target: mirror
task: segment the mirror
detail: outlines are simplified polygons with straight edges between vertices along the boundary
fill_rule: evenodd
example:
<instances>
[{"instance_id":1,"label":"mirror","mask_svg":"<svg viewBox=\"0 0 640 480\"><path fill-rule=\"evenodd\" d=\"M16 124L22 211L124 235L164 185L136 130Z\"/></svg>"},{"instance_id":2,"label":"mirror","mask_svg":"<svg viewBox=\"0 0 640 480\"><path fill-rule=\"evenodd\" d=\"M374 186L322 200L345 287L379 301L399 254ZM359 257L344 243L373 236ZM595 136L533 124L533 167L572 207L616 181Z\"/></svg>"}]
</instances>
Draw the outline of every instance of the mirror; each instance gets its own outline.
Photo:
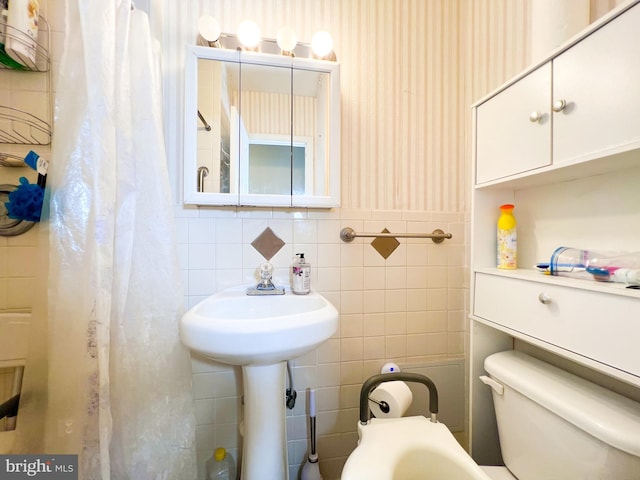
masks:
<instances>
[{"instance_id":1,"label":"mirror","mask_svg":"<svg viewBox=\"0 0 640 480\"><path fill-rule=\"evenodd\" d=\"M243 51L194 46L188 49L185 68L185 121L184 202L188 204L306 207L339 207L339 67L336 63Z\"/></svg>"}]
</instances>

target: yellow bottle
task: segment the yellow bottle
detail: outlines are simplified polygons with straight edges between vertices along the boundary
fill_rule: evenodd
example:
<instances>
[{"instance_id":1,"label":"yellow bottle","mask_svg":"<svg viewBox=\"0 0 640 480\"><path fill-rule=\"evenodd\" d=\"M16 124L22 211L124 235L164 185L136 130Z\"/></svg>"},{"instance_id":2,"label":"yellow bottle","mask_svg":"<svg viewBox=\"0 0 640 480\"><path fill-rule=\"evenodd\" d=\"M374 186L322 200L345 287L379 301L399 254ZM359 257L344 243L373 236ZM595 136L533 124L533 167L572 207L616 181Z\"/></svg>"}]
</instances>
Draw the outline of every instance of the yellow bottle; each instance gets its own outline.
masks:
<instances>
[{"instance_id":1,"label":"yellow bottle","mask_svg":"<svg viewBox=\"0 0 640 480\"><path fill-rule=\"evenodd\" d=\"M514 205L508 204L500 205L501 214L497 223L497 268L502 269L517 269L517 243L516 220L513 214Z\"/></svg>"}]
</instances>

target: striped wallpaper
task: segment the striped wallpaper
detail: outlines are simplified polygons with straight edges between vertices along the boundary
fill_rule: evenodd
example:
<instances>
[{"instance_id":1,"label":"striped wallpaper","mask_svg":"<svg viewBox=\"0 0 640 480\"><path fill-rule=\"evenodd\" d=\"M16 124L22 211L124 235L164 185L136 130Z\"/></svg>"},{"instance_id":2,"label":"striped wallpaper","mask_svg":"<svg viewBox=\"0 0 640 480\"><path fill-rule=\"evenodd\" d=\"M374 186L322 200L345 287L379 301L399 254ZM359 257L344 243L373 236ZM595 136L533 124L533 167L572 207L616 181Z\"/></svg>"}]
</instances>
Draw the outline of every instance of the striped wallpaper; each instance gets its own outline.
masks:
<instances>
[{"instance_id":1,"label":"striped wallpaper","mask_svg":"<svg viewBox=\"0 0 640 480\"><path fill-rule=\"evenodd\" d=\"M342 117L342 191L343 207L361 209L459 211L465 206L465 127L469 103L463 89L465 63L468 56L459 25L465 19L465 3L446 0L436 1L412 0L352 0L274 1L203 1L202 11L220 19L223 31L235 31L236 26L243 18L252 18L261 26L263 37L275 37L278 27L287 24L293 26L301 40L309 42L315 30L326 29L333 35L336 54L341 65Z\"/></svg>"},{"instance_id":2,"label":"striped wallpaper","mask_svg":"<svg viewBox=\"0 0 640 480\"><path fill-rule=\"evenodd\" d=\"M457 212L468 210L468 183L470 159L470 104L527 67L531 55L529 15L532 0L201 0L197 2L176 2L158 0L151 10L161 8L165 26L174 25L174 29L163 29L160 35L166 55L175 62L178 72L184 44L196 42L196 19L203 13L219 18L223 32L235 32L240 21L251 17L261 28L263 37L275 38L277 30L282 25L293 26L301 42L309 42L315 30L325 29L332 33L337 58L341 65L342 117L342 200L344 208ZM594 20L615 6L620 0L591 0L591 15ZM180 129L169 131L169 143L181 152ZM169 79L168 89L182 88L181 78ZM174 107L180 109L180 98L173 98Z\"/></svg>"}]
</instances>

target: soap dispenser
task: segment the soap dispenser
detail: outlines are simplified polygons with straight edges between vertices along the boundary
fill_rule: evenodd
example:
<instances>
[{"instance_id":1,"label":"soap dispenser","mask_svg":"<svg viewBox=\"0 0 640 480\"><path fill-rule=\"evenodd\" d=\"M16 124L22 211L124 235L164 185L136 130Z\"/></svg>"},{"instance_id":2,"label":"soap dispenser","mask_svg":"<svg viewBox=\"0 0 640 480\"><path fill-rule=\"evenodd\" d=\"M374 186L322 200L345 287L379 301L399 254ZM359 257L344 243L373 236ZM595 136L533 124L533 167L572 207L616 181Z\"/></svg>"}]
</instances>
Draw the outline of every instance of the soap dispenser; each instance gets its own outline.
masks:
<instances>
[{"instance_id":1,"label":"soap dispenser","mask_svg":"<svg viewBox=\"0 0 640 480\"><path fill-rule=\"evenodd\" d=\"M310 293L310 283L311 265L305 261L304 253L295 254L297 258L292 267L292 276L291 289L294 294L304 295Z\"/></svg>"}]
</instances>

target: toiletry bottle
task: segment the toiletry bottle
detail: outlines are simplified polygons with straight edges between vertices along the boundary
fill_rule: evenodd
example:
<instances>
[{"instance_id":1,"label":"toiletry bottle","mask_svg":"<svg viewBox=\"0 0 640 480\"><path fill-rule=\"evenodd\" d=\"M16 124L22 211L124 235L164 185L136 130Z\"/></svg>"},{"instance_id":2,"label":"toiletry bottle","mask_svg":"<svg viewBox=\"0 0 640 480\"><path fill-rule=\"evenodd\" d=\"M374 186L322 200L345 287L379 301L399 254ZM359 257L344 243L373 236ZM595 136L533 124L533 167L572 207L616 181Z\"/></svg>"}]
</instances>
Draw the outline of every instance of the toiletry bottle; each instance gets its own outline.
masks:
<instances>
[{"instance_id":1,"label":"toiletry bottle","mask_svg":"<svg viewBox=\"0 0 640 480\"><path fill-rule=\"evenodd\" d=\"M292 266L292 277L291 288L293 293L302 295L310 293L310 283L311 265L305 262L304 253L299 253L295 255L298 257Z\"/></svg>"},{"instance_id":2,"label":"toiletry bottle","mask_svg":"<svg viewBox=\"0 0 640 480\"><path fill-rule=\"evenodd\" d=\"M612 272L611 276L611 280L615 282L636 285L640 285L640 269L619 268Z\"/></svg>"},{"instance_id":3,"label":"toiletry bottle","mask_svg":"<svg viewBox=\"0 0 640 480\"><path fill-rule=\"evenodd\" d=\"M7 26L8 20L8 0L0 0L0 64L12 69L22 70L26 69L22 64L15 61L5 52L5 43L7 36L7 30L9 30L9 38L11 38L15 35L12 29L10 31Z\"/></svg>"},{"instance_id":4,"label":"toiletry bottle","mask_svg":"<svg viewBox=\"0 0 640 480\"><path fill-rule=\"evenodd\" d=\"M508 204L500 205L501 214L497 223L497 268L502 269L517 269L517 243L516 220L513 214L514 205Z\"/></svg>"},{"instance_id":5,"label":"toiletry bottle","mask_svg":"<svg viewBox=\"0 0 640 480\"><path fill-rule=\"evenodd\" d=\"M32 68L36 68L36 52L38 33L38 26L39 4L37 0L11 0L8 5L8 9L5 42L5 52L11 59L25 67Z\"/></svg>"},{"instance_id":6,"label":"toiletry bottle","mask_svg":"<svg viewBox=\"0 0 640 480\"><path fill-rule=\"evenodd\" d=\"M224 448L220 447L220 448L215 449L213 456L208 459L205 464L206 476L205 475L206 480L236 480L236 470L233 458Z\"/></svg>"}]
</instances>

